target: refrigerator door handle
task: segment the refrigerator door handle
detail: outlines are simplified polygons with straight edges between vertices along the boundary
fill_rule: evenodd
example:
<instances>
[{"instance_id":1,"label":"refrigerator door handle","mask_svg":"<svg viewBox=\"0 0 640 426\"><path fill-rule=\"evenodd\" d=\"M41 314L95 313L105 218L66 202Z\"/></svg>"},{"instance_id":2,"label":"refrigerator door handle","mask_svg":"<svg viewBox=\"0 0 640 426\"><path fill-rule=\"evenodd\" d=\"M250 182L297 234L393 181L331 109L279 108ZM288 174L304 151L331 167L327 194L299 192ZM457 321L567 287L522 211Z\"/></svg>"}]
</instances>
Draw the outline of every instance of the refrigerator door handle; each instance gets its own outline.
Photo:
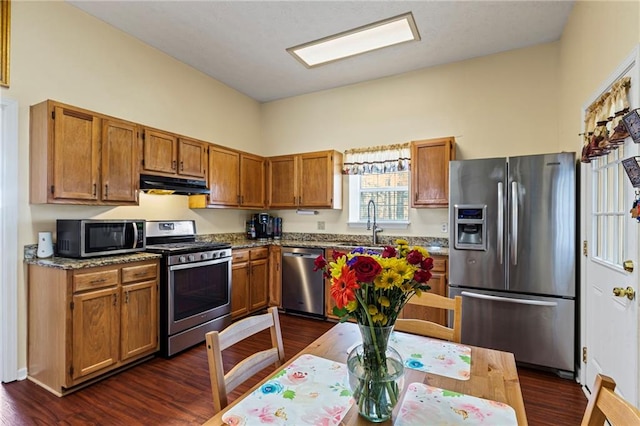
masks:
<instances>
[{"instance_id":1,"label":"refrigerator door handle","mask_svg":"<svg viewBox=\"0 0 640 426\"><path fill-rule=\"evenodd\" d=\"M517 196L518 190L518 183L514 181L511 185L511 244L510 248L511 254L511 261L513 265L517 265L518 234L518 200Z\"/></svg>"},{"instance_id":2,"label":"refrigerator door handle","mask_svg":"<svg viewBox=\"0 0 640 426\"><path fill-rule=\"evenodd\" d=\"M507 298L505 297L494 296L463 291L460 295L474 298L495 301L511 303L526 305L543 306L554 307L558 305L557 302L552 302L532 300Z\"/></svg>"},{"instance_id":3,"label":"refrigerator door handle","mask_svg":"<svg viewBox=\"0 0 640 426\"><path fill-rule=\"evenodd\" d=\"M503 182L498 182L498 204L497 227L497 244L499 262L502 266L504 257L504 201L503 186Z\"/></svg>"}]
</instances>

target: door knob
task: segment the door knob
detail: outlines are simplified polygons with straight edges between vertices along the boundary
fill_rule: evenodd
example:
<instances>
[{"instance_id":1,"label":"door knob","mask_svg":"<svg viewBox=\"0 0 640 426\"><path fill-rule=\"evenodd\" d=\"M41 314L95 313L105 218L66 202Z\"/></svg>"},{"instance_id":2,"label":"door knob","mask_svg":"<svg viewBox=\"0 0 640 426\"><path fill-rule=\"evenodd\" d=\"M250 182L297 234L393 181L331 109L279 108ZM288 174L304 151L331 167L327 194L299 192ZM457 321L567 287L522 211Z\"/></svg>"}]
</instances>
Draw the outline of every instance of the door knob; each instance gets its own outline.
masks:
<instances>
[{"instance_id":1,"label":"door knob","mask_svg":"<svg viewBox=\"0 0 640 426\"><path fill-rule=\"evenodd\" d=\"M633 300L635 296L635 290L630 286L629 286L625 289L624 289L620 287L614 287L613 290L613 294L618 297L622 297L626 296L629 300Z\"/></svg>"},{"instance_id":2,"label":"door knob","mask_svg":"<svg viewBox=\"0 0 640 426\"><path fill-rule=\"evenodd\" d=\"M633 272L634 268L634 265L632 260L625 260L623 263L623 267L625 271L629 272Z\"/></svg>"}]
</instances>

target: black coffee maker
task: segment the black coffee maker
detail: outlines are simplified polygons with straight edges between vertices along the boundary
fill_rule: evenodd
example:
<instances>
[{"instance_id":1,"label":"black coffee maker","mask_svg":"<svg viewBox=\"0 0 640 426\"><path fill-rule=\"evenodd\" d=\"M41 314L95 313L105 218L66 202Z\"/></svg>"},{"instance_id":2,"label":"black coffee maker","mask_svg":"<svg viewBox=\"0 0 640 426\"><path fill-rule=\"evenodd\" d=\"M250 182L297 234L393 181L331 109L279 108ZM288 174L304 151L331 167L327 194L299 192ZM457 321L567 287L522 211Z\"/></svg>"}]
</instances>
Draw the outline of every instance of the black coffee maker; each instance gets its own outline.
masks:
<instances>
[{"instance_id":1,"label":"black coffee maker","mask_svg":"<svg viewBox=\"0 0 640 426\"><path fill-rule=\"evenodd\" d=\"M257 213L259 214L254 214L253 218L255 226L256 238L262 240L273 238L273 218L267 213Z\"/></svg>"}]
</instances>

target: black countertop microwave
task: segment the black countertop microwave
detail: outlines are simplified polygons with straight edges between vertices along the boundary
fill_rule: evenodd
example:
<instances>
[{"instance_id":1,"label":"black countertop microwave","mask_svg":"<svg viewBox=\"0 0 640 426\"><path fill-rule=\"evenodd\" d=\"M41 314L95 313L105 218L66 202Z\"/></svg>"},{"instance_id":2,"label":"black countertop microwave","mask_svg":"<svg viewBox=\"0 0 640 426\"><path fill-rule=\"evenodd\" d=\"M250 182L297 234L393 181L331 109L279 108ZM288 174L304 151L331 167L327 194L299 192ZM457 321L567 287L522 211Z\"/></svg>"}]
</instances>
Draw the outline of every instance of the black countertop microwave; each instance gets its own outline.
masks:
<instances>
[{"instance_id":1,"label":"black countertop microwave","mask_svg":"<svg viewBox=\"0 0 640 426\"><path fill-rule=\"evenodd\" d=\"M57 237L56 241L57 255L64 257L82 258L130 253L142 251L146 249L145 234L145 220L132 220L122 219L106 220L84 219L61 219L56 222Z\"/></svg>"}]
</instances>

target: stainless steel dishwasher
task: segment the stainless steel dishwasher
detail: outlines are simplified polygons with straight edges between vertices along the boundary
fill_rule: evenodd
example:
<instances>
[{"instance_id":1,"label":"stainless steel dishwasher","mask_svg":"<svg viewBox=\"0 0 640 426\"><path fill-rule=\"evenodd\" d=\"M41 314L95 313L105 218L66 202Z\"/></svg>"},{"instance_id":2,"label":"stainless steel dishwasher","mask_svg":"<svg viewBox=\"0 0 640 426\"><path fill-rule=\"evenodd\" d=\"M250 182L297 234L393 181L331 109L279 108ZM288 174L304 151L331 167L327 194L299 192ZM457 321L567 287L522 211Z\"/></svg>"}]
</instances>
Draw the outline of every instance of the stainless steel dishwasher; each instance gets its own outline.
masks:
<instances>
[{"instance_id":1,"label":"stainless steel dishwasher","mask_svg":"<svg viewBox=\"0 0 640 426\"><path fill-rule=\"evenodd\" d=\"M288 312L325 318L325 286L322 271L314 271L314 260L325 251L321 249L306 248L282 247L282 307Z\"/></svg>"}]
</instances>

